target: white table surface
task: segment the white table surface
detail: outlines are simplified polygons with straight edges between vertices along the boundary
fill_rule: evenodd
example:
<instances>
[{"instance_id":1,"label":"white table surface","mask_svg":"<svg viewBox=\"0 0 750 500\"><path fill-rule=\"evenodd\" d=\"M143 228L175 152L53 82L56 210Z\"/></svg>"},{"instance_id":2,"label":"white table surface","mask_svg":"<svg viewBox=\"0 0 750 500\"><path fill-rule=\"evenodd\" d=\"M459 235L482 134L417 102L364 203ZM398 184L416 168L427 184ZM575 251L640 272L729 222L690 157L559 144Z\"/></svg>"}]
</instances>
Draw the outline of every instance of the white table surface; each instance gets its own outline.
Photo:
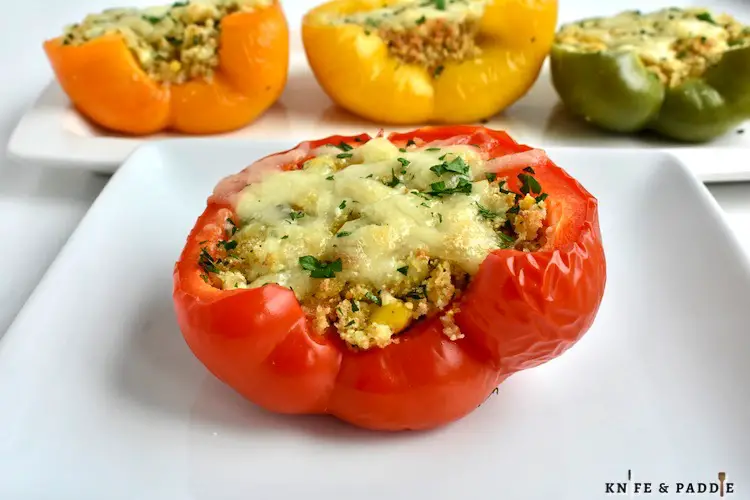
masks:
<instances>
[{"instance_id":1,"label":"white table surface","mask_svg":"<svg viewBox=\"0 0 750 500\"><path fill-rule=\"evenodd\" d=\"M107 181L107 177L79 171L47 170L34 165L16 163L6 158L0 155L0 233L3 237L0 252L2 267L0 282L0 338L7 329L69 236ZM41 48L42 41L57 34L62 26L83 17L86 13L121 4L146 5L160 2L144 0L26 0L12 3L12 19L6 16L0 35L0 67L5 68L0 83L0 143L4 148L13 129L22 114L50 80L51 74ZM750 183L727 185L714 185L709 188L726 213L728 221L746 251L750 257ZM573 18L597 13L596 1L561 0L561 19ZM302 12L313 3L305 0L284 0L284 5L292 25L298 25ZM638 2L621 2L632 9L640 5L647 10L655 3L642 0ZM695 238L701 237L701 228L695 227ZM60 283L60 293L65 294L65 283ZM738 157L735 161L750 161L748 157ZM705 1L703 5L710 6L712 2Z\"/></svg>"}]
</instances>

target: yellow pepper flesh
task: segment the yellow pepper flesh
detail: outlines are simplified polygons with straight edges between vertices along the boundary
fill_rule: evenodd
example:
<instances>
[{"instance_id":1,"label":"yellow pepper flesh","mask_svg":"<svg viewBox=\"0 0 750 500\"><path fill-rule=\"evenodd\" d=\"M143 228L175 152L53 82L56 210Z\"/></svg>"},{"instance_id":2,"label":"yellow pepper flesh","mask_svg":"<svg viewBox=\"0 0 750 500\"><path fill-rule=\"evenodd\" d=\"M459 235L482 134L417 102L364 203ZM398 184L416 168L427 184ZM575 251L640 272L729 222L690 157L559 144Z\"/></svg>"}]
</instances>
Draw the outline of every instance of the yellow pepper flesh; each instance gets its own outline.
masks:
<instances>
[{"instance_id":1,"label":"yellow pepper flesh","mask_svg":"<svg viewBox=\"0 0 750 500\"><path fill-rule=\"evenodd\" d=\"M372 322L388 326L394 334L399 332L406 328L411 323L412 313L403 302L394 302L389 304L381 306L374 312L370 318Z\"/></svg>"},{"instance_id":2,"label":"yellow pepper flesh","mask_svg":"<svg viewBox=\"0 0 750 500\"><path fill-rule=\"evenodd\" d=\"M377 35L367 33L365 27L354 24L331 24L331 17L369 11L399 2L396 0L334 0L309 11L303 20L302 35L308 61L318 81L330 98L345 109L373 121L392 124L451 123L471 122L491 117L509 106L525 94L535 81L552 43L557 19L557 0L488 0L476 39L481 52L477 57L459 62L446 62L437 78L422 65L403 63L390 54L386 43Z\"/></svg>"}]
</instances>

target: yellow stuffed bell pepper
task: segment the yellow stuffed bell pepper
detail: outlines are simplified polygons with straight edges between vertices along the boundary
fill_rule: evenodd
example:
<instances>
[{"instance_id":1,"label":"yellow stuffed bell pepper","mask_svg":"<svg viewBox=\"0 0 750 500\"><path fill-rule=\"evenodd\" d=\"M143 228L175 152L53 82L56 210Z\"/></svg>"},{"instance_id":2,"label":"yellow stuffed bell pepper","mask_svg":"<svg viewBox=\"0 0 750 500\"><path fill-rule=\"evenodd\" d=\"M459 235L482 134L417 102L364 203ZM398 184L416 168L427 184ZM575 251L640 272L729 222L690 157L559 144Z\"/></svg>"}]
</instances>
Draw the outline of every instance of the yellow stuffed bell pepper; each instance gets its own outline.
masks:
<instances>
[{"instance_id":1,"label":"yellow stuffed bell pepper","mask_svg":"<svg viewBox=\"0 0 750 500\"><path fill-rule=\"evenodd\" d=\"M303 19L302 34L308 61L318 81L330 98L345 109L373 121L396 124L472 122L492 116L509 106L525 94L537 78L543 62L552 44L557 18L557 0L333 0L308 12Z\"/></svg>"}]
</instances>

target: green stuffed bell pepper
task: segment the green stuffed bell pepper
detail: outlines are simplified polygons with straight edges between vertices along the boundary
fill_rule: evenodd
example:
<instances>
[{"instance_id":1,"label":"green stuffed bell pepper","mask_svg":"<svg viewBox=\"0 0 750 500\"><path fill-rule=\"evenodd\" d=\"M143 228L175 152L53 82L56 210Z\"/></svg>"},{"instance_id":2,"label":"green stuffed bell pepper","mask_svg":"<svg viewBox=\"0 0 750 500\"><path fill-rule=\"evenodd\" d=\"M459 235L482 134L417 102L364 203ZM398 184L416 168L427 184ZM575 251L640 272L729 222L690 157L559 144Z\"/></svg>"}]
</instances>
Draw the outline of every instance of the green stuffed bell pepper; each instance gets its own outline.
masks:
<instances>
[{"instance_id":1,"label":"green stuffed bell pepper","mask_svg":"<svg viewBox=\"0 0 750 500\"><path fill-rule=\"evenodd\" d=\"M750 117L750 30L728 15L713 15L705 9L684 9L670 8L647 14L631 11L607 18L591 18L562 26L556 35L550 57L553 84L565 106L573 113L602 128L625 133L649 129L669 138L689 142L704 142L723 134Z\"/></svg>"}]
</instances>

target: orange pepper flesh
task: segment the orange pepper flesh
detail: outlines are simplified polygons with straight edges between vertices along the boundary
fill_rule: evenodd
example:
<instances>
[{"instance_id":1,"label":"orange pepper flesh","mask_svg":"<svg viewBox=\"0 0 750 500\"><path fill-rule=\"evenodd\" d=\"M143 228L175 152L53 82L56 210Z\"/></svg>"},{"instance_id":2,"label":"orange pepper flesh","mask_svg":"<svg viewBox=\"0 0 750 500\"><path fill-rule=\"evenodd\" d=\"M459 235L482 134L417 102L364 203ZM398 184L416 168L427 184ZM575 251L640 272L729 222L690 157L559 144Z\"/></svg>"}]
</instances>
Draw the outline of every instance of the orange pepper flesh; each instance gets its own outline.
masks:
<instances>
[{"instance_id":1,"label":"orange pepper flesh","mask_svg":"<svg viewBox=\"0 0 750 500\"><path fill-rule=\"evenodd\" d=\"M143 70L122 39L116 35L107 35L76 46L62 44L62 37L46 41L44 48L58 81L76 108L95 123L110 130L135 135L143 135L169 130L191 134L213 134L238 129L252 122L278 100L286 84L289 58L289 35L287 21L277 1L271 6L248 12L230 14L222 19L219 43L219 64L211 81L196 79L180 84L167 85L154 81Z\"/></svg>"},{"instance_id":2,"label":"orange pepper flesh","mask_svg":"<svg viewBox=\"0 0 750 500\"><path fill-rule=\"evenodd\" d=\"M363 117L380 123L399 124L471 122L490 117L509 106L525 94L536 80L553 40L557 17L557 0L488 0L477 38L481 53L478 57L461 62L446 62L440 76L435 78L422 66L404 63L391 56L385 42L373 33L367 34L364 27L355 24L333 25L326 21L327 16L342 16L394 4L396 0L333 0L308 12L303 21L302 36L309 63L318 81L330 98L345 109Z\"/></svg>"}]
</instances>

